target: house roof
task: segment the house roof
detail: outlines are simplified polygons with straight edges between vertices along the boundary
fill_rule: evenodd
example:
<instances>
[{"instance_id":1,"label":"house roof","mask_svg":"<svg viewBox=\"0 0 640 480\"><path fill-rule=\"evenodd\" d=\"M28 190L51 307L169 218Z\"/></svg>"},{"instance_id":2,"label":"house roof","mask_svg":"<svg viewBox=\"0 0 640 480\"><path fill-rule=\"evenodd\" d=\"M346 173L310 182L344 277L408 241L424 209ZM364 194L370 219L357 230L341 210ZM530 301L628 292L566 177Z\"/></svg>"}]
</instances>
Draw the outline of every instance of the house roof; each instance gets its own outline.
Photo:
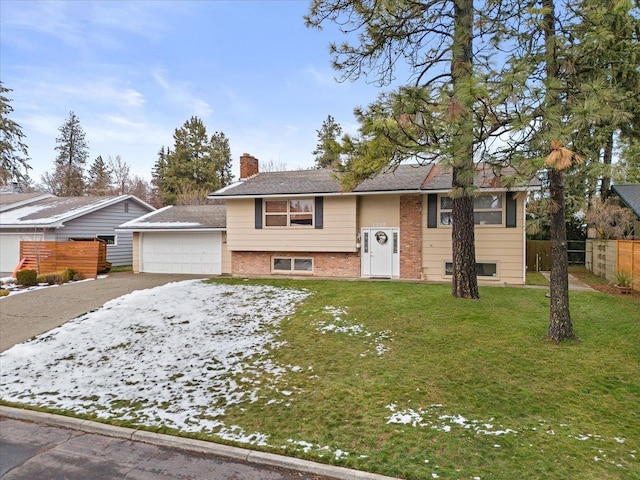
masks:
<instances>
[{"instance_id":1,"label":"house roof","mask_svg":"<svg viewBox=\"0 0 640 480\"><path fill-rule=\"evenodd\" d=\"M640 184L630 184L626 185L613 185L611 188L614 193L620 198L625 205L633 211L638 218L640 218Z\"/></svg>"},{"instance_id":2,"label":"house roof","mask_svg":"<svg viewBox=\"0 0 640 480\"><path fill-rule=\"evenodd\" d=\"M23 193L18 193L11 191L3 192L5 191L0 191L0 212L6 211L44 199L53 197L53 194L39 192Z\"/></svg>"},{"instance_id":3,"label":"house roof","mask_svg":"<svg viewBox=\"0 0 640 480\"><path fill-rule=\"evenodd\" d=\"M63 226L65 222L88 214L112 205L128 200L133 200L149 210L155 210L152 206L132 195L122 195L118 196L51 197L49 197L22 206L5 211L0 214L0 228L55 228Z\"/></svg>"},{"instance_id":4,"label":"house roof","mask_svg":"<svg viewBox=\"0 0 640 480\"><path fill-rule=\"evenodd\" d=\"M211 204L207 205L168 206L125 223L119 226L118 229L139 231L154 230L183 230L206 229L215 229L220 230L226 228L226 205L222 204Z\"/></svg>"},{"instance_id":5,"label":"house roof","mask_svg":"<svg viewBox=\"0 0 640 480\"><path fill-rule=\"evenodd\" d=\"M334 170L328 169L259 173L251 177L235 183L209 195L210 198L249 197L279 195L349 194L354 195L372 193L423 192L448 191L452 186L452 171L434 164L424 165L400 165L394 170L389 170L361 183L351 192L344 192ZM526 190L539 188L540 183L537 178L518 187L507 188L501 184L501 177L496 176L490 167L481 165L476 168L475 185L480 188L500 190ZM503 169L503 176L514 173L509 169Z\"/></svg>"}]
</instances>

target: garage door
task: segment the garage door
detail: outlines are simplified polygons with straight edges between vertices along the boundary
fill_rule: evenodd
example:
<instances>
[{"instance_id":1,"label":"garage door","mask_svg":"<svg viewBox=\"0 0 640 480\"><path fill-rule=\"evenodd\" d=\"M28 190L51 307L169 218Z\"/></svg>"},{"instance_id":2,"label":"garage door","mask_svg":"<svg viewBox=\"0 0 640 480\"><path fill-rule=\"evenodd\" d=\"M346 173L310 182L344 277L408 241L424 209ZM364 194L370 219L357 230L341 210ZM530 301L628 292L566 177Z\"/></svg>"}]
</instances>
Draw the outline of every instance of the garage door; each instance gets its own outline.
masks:
<instances>
[{"instance_id":1,"label":"garage door","mask_svg":"<svg viewBox=\"0 0 640 480\"><path fill-rule=\"evenodd\" d=\"M221 232L158 232L148 233L141 233L140 256L140 271L152 273L217 274L221 274Z\"/></svg>"},{"instance_id":2,"label":"garage door","mask_svg":"<svg viewBox=\"0 0 640 480\"><path fill-rule=\"evenodd\" d=\"M6 273L13 272L20 260L19 254L20 252L20 240L31 241L37 241L42 240L42 235L38 234L16 234L4 233L0 235L0 272Z\"/></svg>"}]
</instances>

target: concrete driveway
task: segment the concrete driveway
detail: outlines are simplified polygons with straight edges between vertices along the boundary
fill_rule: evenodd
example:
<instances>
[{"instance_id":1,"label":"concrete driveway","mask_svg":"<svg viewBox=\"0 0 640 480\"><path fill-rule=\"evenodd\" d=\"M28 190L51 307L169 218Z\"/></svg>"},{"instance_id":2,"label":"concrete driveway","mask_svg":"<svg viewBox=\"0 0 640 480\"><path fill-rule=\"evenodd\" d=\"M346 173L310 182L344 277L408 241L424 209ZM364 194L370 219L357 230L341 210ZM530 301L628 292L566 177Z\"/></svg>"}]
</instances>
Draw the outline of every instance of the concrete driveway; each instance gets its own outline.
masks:
<instances>
[{"instance_id":1,"label":"concrete driveway","mask_svg":"<svg viewBox=\"0 0 640 480\"><path fill-rule=\"evenodd\" d=\"M90 281L78 282L11 295L0 299L0 352L6 350L14 345L59 326L70 320L100 307L108 301L136 290L147 289L173 282L197 278L208 278L201 276L170 274L134 274L129 272L110 273L107 277Z\"/></svg>"}]
</instances>

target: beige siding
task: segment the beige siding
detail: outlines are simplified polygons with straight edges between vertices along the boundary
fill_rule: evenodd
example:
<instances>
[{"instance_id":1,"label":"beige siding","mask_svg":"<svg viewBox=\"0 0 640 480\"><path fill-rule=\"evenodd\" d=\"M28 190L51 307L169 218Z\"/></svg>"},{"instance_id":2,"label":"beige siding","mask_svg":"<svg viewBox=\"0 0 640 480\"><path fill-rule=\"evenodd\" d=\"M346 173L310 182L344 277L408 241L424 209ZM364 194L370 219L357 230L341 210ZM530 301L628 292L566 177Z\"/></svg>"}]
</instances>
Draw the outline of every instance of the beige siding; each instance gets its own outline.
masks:
<instances>
[{"instance_id":1,"label":"beige siding","mask_svg":"<svg viewBox=\"0 0 640 480\"><path fill-rule=\"evenodd\" d=\"M232 274L231 265L231 253L228 248L227 241L227 233L222 231L221 236L222 236L221 243L221 274Z\"/></svg>"},{"instance_id":2,"label":"beige siding","mask_svg":"<svg viewBox=\"0 0 640 480\"><path fill-rule=\"evenodd\" d=\"M399 227L400 219L400 195L368 195L359 197L358 216L358 229L365 227Z\"/></svg>"},{"instance_id":3,"label":"beige siding","mask_svg":"<svg viewBox=\"0 0 640 480\"><path fill-rule=\"evenodd\" d=\"M524 255L525 251L524 228L524 205L525 195L520 195L517 200L517 224L515 228L510 228L491 226L476 226L475 232L476 258L477 263L497 263L498 273L497 278L478 277L479 283L489 285L503 284L524 285ZM452 259L451 227L426 228L427 205L425 196L423 208L423 275L425 280L434 281L441 281L451 279L444 275L444 263Z\"/></svg>"},{"instance_id":4,"label":"beige siding","mask_svg":"<svg viewBox=\"0 0 640 480\"><path fill-rule=\"evenodd\" d=\"M253 199L227 200L227 246L230 251L259 251L352 252L356 251L356 198L352 196L324 197L323 229L307 228L255 228L255 204Z\"/></svg>"},{"instance_id":5,"label":"beige siding","mask_svg":"<svg viewBox=\"0 0 640 480\"><path fill-rule=\"evenodd\" d=\"M140 244L140 232L133 232L132 237L132 267L133 273L140 273L140 262L139 258Z\"/></svg>"}]
</instances>

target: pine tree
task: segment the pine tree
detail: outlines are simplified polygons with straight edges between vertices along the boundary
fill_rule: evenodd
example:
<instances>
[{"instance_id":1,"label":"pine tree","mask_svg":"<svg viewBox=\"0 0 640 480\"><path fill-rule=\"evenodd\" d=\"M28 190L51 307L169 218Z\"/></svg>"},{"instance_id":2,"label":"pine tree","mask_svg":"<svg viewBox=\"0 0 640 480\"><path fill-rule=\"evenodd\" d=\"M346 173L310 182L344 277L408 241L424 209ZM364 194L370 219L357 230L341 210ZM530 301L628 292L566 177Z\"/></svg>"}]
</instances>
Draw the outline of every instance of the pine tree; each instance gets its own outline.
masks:
<instances>
[{"instance_id":1,"label":"pine tree","mask_svg":"<svg viewBox=\"0 0 640 480\"><path fill-rule=\"evenodd\" d=\"M506 63L502 71L496 71L491 56L501 44L501 37L507 28L516 28L520 2L509 0L476 3L483 5L475 10L473 0L435 0L428 2L365 2L354 0L314 0L306 18L307 26L318 27L329 20L339 25L342 32L357 33L357 43L332 43L333 65L342 75L342 79L373 78L382 86L387 85L404 71L400 65L407 67L406 85L393 92L383 94L366 109L356 109L356 115L361 125L359 138L346 137L343 142L346 160L341 178L345 188L352 188L359 182L411 158L423 163L437 162L452 170L453 224L452 228L453 270L452 293L454 297L479 298L475 261L475 242L473 209L475 158L480 158L489 142L512 129L512 116L517 118L523 74Z\"/></svg>"},{"instance_id":2,"label":"pine tree","mask_svg":"<svg viewBox=\"0 0 640 480\"><path fill-rule=\"evenodd\" d=\"M174 147L172 151L164 152L164 147L159 153L159 157L155 165L153 175L153 182L157 189L163 204L176 204L180 195L184 193L183 198L179 201L185 201L184 197L195 198L192 193L203 191L211 192L230 183L233 177L231 170L231 155L228 139L220 132L216 132L209 139L204 123L197 117L193 116L173 133Z\"/></svg>"},{"instance_id":3,"label":"pine tree","mask_svg":"<svg viewBox=\"0 0 640 480\"><path fill-rule=\"evenodd\" d=\"M229 141L223 132L216 132L211 136L210 143L210 152L211 158L215 165L216 174L219 184L216 189L224 187L232 183L233 179L231 151Z\"/></svg>"},{"instance_id":4,"label":"pine tree","mask_svg":"<svg viewBox=\"0 0 640 480\"><path fill-rule=\"evenodd\" d=\"M87 190L90 195L104 196L109 194L110 192L112 180L111 175L111 170L103 160L102 156L98 156L91 165L88 172L88 186Z\"/></svg>"},{"instance_id":5,"label":"pine tree","mask_svg":"<svg viewBox=\"0 0 640 480\"><path fill-rule=\"evenodd\" d=\"M80 196L84 194L85 188L84 168L89 155L88 146L85 139L85 135L78 118L74 112L70 112L69 117L59 129L60 134L56 139L56 145L55 149L58 153L56 158L54 171L51 177L52 180L51 185L52 193L59 196Z\"/></svg>"},{"instance_id":6,"label":"pine tree","mask_svg":"<svg viewBox=\"0 0 640 480\"><path fill-rule=\"evenodd\" d=\"M321 129L317 130L318 142L316 148L312 153L315 156L316 168L334 168L341 165L341 146L339 142L342 132L342 127L335 120L333 116L329 115L323 123Z\"/></svg>"},{"instance_id":7,"label":"pine tree","mask_svg":"<svg viewBox=\"0 0 640 480\"><path fill-rule=\"evenodd\" d=\"M32 168L29 165L28 148L24 142L25 136L22 131L21 126L8 117L14 111L10 104L10 99L4 96L13 90L5 87L2 81L0 81L0 183L5 184L10 181L15 181L21 183L25 183L28 179L28 170Z\"/></svg>"}]
</instances>

